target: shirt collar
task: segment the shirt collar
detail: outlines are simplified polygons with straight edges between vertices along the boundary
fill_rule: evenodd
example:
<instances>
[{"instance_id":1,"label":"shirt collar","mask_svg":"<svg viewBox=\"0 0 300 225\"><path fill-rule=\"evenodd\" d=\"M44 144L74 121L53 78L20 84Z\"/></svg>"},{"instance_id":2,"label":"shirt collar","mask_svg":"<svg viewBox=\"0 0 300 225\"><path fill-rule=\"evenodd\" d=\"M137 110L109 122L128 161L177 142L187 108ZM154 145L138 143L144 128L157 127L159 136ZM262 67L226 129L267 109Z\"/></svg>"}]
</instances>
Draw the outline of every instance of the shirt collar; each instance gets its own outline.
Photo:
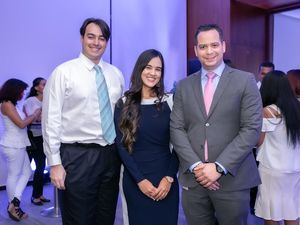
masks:
<instances>
[{"instance_id":1,"label":"shirt collar","mask_svg":"<svg viewBox=\"0 0 300 225\"><path fill-rule=\"evenodd\" d=\"M202 67L201 72L202 75L205 75L209 72L214 72L217 76L221 76L225 68L225 64L222 60L222 62L217 68L212 71L208 71ZM201 76L204 77L206 76Z\"/></svg>"},{"instance_id":2,"label":"shirt collar","mask_svg":"<svg viewBox=\"0 0 300 225\"><path fill-rule=\"evenodd\" d=\"M95 65L95 63L93 62L88 58L81 52L79 56L80 59L87 68L89 71L93 70L93 69ZM104 66L103 59L101 58L98 64L98 65L103 71L103 64Z\"/></svg>"}]
</instances>

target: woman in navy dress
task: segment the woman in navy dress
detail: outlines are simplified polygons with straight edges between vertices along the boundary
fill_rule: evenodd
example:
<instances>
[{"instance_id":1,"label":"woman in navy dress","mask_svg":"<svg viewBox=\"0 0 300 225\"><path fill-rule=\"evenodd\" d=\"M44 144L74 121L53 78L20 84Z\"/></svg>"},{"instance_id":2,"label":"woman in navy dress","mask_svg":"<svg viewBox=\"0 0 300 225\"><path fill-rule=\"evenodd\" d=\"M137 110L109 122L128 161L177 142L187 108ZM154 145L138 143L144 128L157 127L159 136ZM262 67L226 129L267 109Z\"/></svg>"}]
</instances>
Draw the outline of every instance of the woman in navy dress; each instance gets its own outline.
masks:
<instances>
[{"instance_id":1,"label":"woman in navy dress","mask_svg":"<svg viewBox=\"0 0 300 225\"><path fill-rule=\"evenodd\" d=\"M178 159L174 151L170 150L170 138L169 125L171 109L172 96L164 93L164 85L163 81L164 73L164 61L161 53L153 49L143 51L139 57L132 72L130 88L122 99L117 103L115 111L115 124L117 132L116 142L120 156L124 165L123 182L123 188L128 210L129 225L177 225L179 200L178 191L178 183L176 175L178 170Z\"/></svg>"}]
</instances>

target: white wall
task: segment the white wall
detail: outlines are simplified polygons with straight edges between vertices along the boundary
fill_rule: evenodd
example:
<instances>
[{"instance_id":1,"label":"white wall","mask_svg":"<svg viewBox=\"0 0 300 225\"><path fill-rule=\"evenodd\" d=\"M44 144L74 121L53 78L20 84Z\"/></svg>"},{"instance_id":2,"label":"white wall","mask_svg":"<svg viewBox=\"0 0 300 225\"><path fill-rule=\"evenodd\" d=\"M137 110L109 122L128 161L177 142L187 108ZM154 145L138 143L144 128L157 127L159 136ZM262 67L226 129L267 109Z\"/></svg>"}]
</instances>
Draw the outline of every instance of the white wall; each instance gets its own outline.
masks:
<instances>
[{"instance_id":1,"label":"white wall","mask_svg":"<svg viewBox=\"0 0 300 225\"><path fill-rule=\"evenodd\" d=\"M186 76L187 47L186 46L186 0L132 0L128 1L113 1L112 9L113 19L112 27L113 31L112 44L112 63L121 68L127 79L127 85L135 63L140 53L147 49L154 48L162 52L165 62L165 85L167 90L171 90L174 81L181 79Z\"/></svg>"},{"instance_id":2,"label":"white wall","mask_svg":"<svg viewBox=\"0 0 300 225\"><path fill-rule=\"evenodd\" d=\"M274 14L274 34L273 39L274 37L273 48L273 61L277 70L281 70L286 72L292 69L300 69L300 62L299 58L300 48L300 10L293 10L294 13L289 12Z\"/></svg>"},{"instance_id":3,"label":"white wall","mask_svg":"<svg viewBox=\"0 0 300 225\"><path fill-rule=\"evenodd\" d=\"M0 42L1 47L0 56L1 60L0 73L0 85L6 80L13 77L21 79L30 85L33 78L39 76L48 77L56 65L61 63L78 55L81 48L80 41L79 29L84 19L91 16L100 17L109 22L109 0L63 0L54 0L48 1L32 0L28 1L24 0L2 0L0 4L0 25L1 29Z\"/></svg>"},{"instance_id":4,"label":"white wall","mask_svg":"<svg viewBox=\"0 0 300 225\"><path fill-rule=\"evenodd\" d=\"M81 49L79 29L84 19L88 17L99 17L109 23L112 18L112 63L119 67L124 74L128 85L128 80L138 55L144 50L150 48L156 48L163 53L166 63L165 81L167 90L171 89L174 80L178 80L186 76L186 0L129 0L125 1L117 0L112 0L112 14L110 18L110 0L55 0L47 1L33 0L29 1L23 0L0 0L0 26L1 30L0 41L0 86L9 78L17 78L27 82L30 86L33 79L38 76L47 78L58 64L78 56ZM0 186L4 184L6 175L5 162L0 158ZM109 45L103 58L109 62L110 56ZM0 136L3 129L0 118Z\"/></svg>"}]
</instances>

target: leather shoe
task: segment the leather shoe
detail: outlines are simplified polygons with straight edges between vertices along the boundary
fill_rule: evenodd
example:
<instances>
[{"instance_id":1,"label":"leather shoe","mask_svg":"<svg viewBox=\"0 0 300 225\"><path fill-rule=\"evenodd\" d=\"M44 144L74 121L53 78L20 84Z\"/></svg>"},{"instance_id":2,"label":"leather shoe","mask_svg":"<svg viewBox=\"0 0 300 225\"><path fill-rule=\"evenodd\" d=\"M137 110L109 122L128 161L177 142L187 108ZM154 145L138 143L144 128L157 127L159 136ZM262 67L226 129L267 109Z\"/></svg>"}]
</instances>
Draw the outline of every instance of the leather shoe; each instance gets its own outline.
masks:
<instances>
[{"instance_id":1,"label":"leather shoe","mask_svg":"<svg viewBox=\"0 0 300 225\"><path fill-rule=\"evenodd\" d=\"M31 203L38 206L42 206L43 204L43 202L38 198L33 198L32 196L31 201Z\"/></svg>"},{"instance_id":2,"label":"leather shoe","mask_svg":"<svg viewBox=\"0 0 300 225\"><path fill-rule=\"evenodd\" d=\"M39 198L41 202L47 203L50 202L50 199L45 198L44 196L40 196L40 198Z\"/></svg>"}]
</instances>

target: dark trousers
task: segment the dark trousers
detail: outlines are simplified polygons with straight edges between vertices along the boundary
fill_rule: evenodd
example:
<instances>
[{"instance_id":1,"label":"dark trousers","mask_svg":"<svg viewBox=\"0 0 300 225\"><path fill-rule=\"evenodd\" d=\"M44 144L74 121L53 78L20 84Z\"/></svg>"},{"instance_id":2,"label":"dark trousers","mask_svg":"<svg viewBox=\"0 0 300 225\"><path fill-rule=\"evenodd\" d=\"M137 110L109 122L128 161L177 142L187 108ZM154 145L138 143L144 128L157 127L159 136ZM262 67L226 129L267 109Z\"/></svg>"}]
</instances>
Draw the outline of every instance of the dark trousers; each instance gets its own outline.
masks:
<instances>
[{"instance_id":1,"label":"dark trousers","mask_svg":"<svg viewBox=\"0 0 300 225\"><path fill-rule=\"evenodd\" d=\"M29 131L28 135L31 141L32 145L31 147L27 148L27 150L30 162L33 158L34 160L36 165L36 169L34 173L33 182L33 188L32 197L34 198L38 198L43 195L44 174L45 165L45 161L46 157L43 150L43 140L42 136L33 137L31 132L30 134Z\"/></svg>"},{"instance_id":2,"label":"dark trousers","mask_svg":"<svg viewBox=\"0 0 300 225\"><path fill-rule=\"evenodd\" d=\"M250 190L248 189L236 191L222 191L221 189L216 191L210 191L199 185L198 186L191 188L188 190L182 189L182 204L185 215L187 220L187 224L192 225L215 225L217 219L220 225L246 225L249 209L249 194Z\"/></svg>"},{"instance_id":3,"label":"dark trousers","mask_svg":"<svg viewBox=\"0 0 300 225\"><path fill-rule=\"evenodd\" d=\"M66 190L59 192L61 207L63 225L113 225L114 221L119 189L119 183L120 167L121 163L115 145L111 145L103 147L96 144L73 144L62 144L60 151L62 163L66 171L66 175L65 184Z\"/></svg>"}]
</instances>

